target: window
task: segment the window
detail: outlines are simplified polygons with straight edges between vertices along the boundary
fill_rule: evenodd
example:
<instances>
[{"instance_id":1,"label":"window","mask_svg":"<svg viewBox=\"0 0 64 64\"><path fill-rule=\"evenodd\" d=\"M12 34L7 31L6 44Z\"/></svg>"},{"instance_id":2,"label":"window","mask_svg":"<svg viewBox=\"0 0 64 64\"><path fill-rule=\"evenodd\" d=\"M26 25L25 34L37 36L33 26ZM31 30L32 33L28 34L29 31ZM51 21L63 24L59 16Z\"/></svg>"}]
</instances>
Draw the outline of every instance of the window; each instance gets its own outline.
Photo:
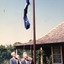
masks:
<instances>
[{"instance_id":1,"label":"window","mask_svg":"<svg viewBox=\"0 0 64 64\"><path fill-rule=\"evenodd\" d=\"M53 47L53 63L61 63L61 56L60 47Z\"/></svg>"}]
</instances>

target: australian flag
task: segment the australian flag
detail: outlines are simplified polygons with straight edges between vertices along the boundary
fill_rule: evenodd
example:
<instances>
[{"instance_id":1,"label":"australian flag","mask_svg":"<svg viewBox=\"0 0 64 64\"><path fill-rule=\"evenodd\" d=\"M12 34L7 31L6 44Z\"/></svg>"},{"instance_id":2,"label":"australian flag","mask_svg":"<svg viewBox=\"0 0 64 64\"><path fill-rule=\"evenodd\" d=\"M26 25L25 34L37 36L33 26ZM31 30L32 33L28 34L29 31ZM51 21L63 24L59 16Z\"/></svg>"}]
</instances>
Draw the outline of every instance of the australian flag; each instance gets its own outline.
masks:
<instances>
[{"instance_id":1,"label":"australian flag","mask_svg":"<svg viewBox=\"0 0 64 64\"><path fill-rule=\"evenodd\" d=\"M24 24L26 29L29 29L30 28L30 24L28 18L27 17L27 13L28 7L30 3L29 0L26 0L26 5L24 9Z\"/></svg>"}]
</instances>

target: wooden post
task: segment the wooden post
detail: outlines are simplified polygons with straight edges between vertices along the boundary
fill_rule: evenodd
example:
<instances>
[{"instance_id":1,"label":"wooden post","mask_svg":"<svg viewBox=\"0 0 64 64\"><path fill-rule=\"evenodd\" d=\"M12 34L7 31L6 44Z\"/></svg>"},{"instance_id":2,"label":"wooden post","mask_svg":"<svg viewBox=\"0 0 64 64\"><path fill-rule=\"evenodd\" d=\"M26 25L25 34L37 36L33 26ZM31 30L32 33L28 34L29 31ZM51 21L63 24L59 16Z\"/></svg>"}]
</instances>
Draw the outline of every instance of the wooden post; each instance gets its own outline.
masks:
<instances>
[{"instance_id":1,"label":"wooden post","mask_svg":"<svg viewBox=\"0 0 64 64\"><path fill-rule=\"evenodd\" d=\"M51 45L51 52L52 60L52 64L53 64L53 47Z\"/></svg>"},{"instance_id":2,"label":"wooden post","mask_svg":"<svg viewBox=\"0 0 64 64\"><path fill-rule=\"evenodd\" d=\"M42 53L43 55L43 50L41 46L40 51L41 49L41 64L43 64L43 56Z\"/></svg>"},{"instance_id":3,"label":"wooden post","mask_svg":"<svg viewBox=\"0 0 64 64\"><path fill-rule=\"evenodd\" d=\"M62 46L60 46L61 58L61 63L63 64L63 60L62 51Z\"/></svg>"}]
</instances>

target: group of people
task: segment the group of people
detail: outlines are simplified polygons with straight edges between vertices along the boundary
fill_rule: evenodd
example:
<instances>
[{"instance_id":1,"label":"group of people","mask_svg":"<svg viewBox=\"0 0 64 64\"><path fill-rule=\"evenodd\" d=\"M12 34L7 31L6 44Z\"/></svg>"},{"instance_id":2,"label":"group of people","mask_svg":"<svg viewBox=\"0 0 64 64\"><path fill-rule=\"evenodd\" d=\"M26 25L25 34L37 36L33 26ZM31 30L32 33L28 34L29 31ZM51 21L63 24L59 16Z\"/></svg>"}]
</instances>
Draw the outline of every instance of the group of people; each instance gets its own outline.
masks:
<instances>
[{"instance_id":1,"label":"group of people","mask_svg":"<svg viewBox=\"0 0 64 64\"><path fill-rule=\"evenodd\" d=\"M32 58L27 55L27 52L23 52L23 58L21 60L19 55L18 54L17 56L15 52L12 52L11 54L12 58L10 60L10 64L32 64Z\"/></svg>"}]
</instances>

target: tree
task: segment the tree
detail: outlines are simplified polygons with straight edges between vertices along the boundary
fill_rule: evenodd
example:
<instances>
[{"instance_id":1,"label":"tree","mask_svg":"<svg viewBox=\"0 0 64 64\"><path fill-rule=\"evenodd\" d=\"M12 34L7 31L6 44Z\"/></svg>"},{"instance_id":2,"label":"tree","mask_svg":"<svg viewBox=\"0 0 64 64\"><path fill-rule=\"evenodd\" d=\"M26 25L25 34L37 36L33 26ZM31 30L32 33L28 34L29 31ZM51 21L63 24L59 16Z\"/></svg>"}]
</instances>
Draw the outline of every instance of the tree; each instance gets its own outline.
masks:
<instances>
[{"instance_id":1,"label":"tree","mask_svg":"<svg viewBox=\"0 0 64 64\"><path fill-rule=\"evenodd\" d=\"M20 42L16 42L12 45L14 46L18 44L23 44Z\"/></svg>"}]
</instances>

